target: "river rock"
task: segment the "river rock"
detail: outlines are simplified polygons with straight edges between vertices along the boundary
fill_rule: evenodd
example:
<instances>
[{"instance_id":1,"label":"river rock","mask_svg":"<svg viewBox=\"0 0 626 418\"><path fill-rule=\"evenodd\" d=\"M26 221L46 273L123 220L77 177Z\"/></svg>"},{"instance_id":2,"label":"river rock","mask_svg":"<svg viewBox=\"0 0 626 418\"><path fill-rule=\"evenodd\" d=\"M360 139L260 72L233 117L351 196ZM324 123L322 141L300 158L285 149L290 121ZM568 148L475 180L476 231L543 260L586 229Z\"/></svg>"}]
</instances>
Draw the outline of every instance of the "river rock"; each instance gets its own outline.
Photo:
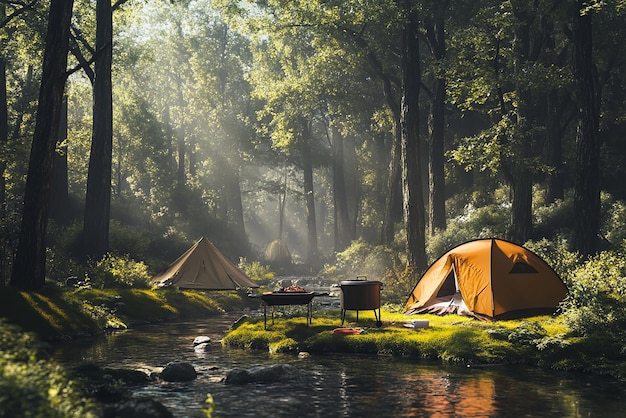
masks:
<instances>
[{"instance_id":1,"label":"river rock","mask_svg":"<svg viewBox=\"0 0 626 418\"><path fill-rule=\"evenodd\" d=\"M211 349L212 348L210 343L202 343L194 346L194 351L197 353L202 353L210 351Z\"/></svg>"},{"instance_id":2,"label":"river rock","mask_svg":"<svg viewBox=\"0 0 626 418\"><path fill-rule=\"evenodd\" d=\"M167 364L160 374L160 378L165 381L174 382L181 382L194 380L197 376L197 373L195 369L191 364L184 362L172 362Z\"/></svg>"},{"instance_id":3,"label":"river rock","mask_svg":"<svg viewBox=\"0 0 626 418\"><path fill-rule=\"evenodd\" d=\"M196 346L201 344L210 343L211 341L210 337L206 336L199 336L195 338L193 342L193 345Z\"/></svg>"},{"instance_id":4,"label":"river rock","mask_svg":"<svg viewBox=\"0 0 626 418\"><path fill-rule=\"evenodd\" d=\"M236 329L242 324L247 321L248 317L249 319L248 315L241 315L231 326L232 331L233 330Z\"/></svg>"},{"instance_id":5,"label":"river rock","mask_svg":"<svg viewBox=\"0 0 626 418\"><path fill-rule=\"evenodd\" d=\"M228 372L225 379L225 384L233 384L262 383L271 383L292 380L298 376L298 370L294 367L288 364L274 364L276 365L264 366L260 366L245 370L246 369L234 369Z\"/></svg>"},{"instance_id":6,"label":"river rock","mask_svg":"<svg viewBox=\"0 0 626 418\"><path fill-rule=\"evenodd\" d=\"M134 398L126 401L104 407L103 418L173 418L174 416L164 405L157 401L149 398Z\"/></svg>"}]
</instances>

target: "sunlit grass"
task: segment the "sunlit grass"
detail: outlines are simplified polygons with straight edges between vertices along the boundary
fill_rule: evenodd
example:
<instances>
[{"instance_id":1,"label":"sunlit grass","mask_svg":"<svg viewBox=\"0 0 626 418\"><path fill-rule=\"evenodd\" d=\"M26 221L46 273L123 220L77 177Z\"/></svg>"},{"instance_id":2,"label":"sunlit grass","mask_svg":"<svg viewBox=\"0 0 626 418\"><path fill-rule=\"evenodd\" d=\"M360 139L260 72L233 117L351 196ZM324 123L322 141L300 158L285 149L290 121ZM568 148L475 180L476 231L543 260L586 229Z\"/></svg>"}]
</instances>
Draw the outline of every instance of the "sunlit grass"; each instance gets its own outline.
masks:
<instances>
[{"instance_id":1,"label":"sunlit grass","mask_svg":"<svg viewBox=\"0 0 626 418\"><path fill-rule=\"evenodd\" d=\"M496 363L519 364L536 364L552 361L550 349L543 351L539 348L542 341L559 338L567 330L560 320L549 316L507 321L481 321L470 317L454 315L441 316L433 315L407 316L401 313L382 311L383 326L377 327L373 311L358 312L360 320L356 321L356 313L348 312L343 327L360 327L364 332L356 335L333 335L332 330L341 326L340 311L337 309L314 313L312 324L307 326L305 317L277 317L272 325L270 318L265 331L263 318L251 318L223 338L222 343L226 346L248 349L259 349L274 352L351 353L413 357L418 359L468 364L491 364ZM429 321L428 328L408 328L404 324L416 319Z\"/></svg>"},{"instance_id":2,"label":"sunlit grass","mask_svg":"<svg viewBox=\"0 0 626 418\"><path fill-rule=\"evenodd\" d=\"M211 293L199 291L182 291L174 289L163 290L159 289L119 288L96 289L92 288L66 288L55 286L45 287L41 292L22 292L9 287L0 287L0 317L5 318L11 323L19 325L26 330L34 332L44 339L56 339L64 337L99 333L106 329L116 329L125 328L134 324L156 322L223 313L225 310ZM228 303L236 307L238 295L228 295Z\"/></svg>"}]
</instances>

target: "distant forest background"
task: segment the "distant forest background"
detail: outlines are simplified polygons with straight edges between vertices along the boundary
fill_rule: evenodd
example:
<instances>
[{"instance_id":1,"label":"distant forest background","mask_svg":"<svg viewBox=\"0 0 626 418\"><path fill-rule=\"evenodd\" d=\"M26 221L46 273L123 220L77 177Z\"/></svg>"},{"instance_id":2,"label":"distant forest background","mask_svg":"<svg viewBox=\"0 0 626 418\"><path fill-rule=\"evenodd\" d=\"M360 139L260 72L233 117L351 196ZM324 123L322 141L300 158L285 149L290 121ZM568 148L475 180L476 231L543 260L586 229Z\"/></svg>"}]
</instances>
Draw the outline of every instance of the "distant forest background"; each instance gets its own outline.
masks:
<instances>
[{"instance_id":1,"label":"distant forest background","mask_svg":"<svg viewBox=\"0 0 626 418\"><path fill-rule=\"evenodd\" d=\"M34 290L47 280L84 275L86 267L112 255L142 262L153 275L204 235L235 262L265 264L264 251L268 243L279 238L290 250L295 266L273 266L285 274L315 274L350 259L350 252L376 253L389 266L421 273L437 255L457 244L480 237L502 237L521 244L544 241L586 257L603 250L621 247L626 239L626 48L626 1L538 0L260 0L145 0L0 0L0 282ZM348 273L368 274L369 265L361 264Z\"/></svg>"}]
</instances>

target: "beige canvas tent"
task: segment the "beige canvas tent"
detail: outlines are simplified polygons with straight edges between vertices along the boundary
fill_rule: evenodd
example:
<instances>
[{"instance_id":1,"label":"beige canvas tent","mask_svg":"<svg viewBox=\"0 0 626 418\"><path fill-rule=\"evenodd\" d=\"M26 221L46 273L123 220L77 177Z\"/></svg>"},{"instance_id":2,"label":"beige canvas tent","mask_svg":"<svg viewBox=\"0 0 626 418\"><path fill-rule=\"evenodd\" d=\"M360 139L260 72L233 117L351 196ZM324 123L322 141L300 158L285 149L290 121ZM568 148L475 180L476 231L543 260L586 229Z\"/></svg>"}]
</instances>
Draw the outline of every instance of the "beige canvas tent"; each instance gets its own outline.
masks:
<instances>
[{"instance_id":1,"label":"beige canvas tent","mask_svg":"<svg viewBox=\"0 0 626 418\"><path fill-rule=\"evenodd\" d=\"M260 287L248 277L216 248L207 238L203 237L176 260L162 273L152 278L152 283L158 287L174 286L191 289L222 290L236 289L242 287Z\"/></svg>"},{"instance_id":2,"label":"beige canvas tent","mask_svg":"<svg viewBox=\"0 0 626 418\"><path fill-rule=\"evenodd\" d=\"M454 248L443 255L429 267L415 286L409 297L405 306L405 313L455 313L494 318L519 317L537 314L554 312L567 293L566 286L552 268L537 255L525 248L513 243L497 239L482 239L465 243Z\"/></svg>"},{"instance_id":3,"label":"beige canvas tent","mask_svg":"<svg viewBox=\"0 0 626 418\"><path fill-rule=\"evenodd\" d=\"M289 266L292 264L292 260L291 255L287 246L282 240L278 239L272 241L267 245L264 253L265 261L272 265L281 266Z\"/></svg>"}]
</instances>

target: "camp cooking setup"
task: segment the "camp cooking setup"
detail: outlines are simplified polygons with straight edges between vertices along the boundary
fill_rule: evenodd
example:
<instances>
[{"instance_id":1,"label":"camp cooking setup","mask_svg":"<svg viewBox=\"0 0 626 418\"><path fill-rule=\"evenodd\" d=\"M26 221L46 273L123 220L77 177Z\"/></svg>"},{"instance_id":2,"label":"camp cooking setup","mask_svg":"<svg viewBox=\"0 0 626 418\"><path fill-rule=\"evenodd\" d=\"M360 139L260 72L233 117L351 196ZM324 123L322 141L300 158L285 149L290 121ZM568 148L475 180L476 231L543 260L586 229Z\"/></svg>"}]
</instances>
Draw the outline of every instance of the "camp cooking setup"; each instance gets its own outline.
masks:
<instances>
[{"instance_id":1,"label":"camp cooking setup","mask_svg":"<svg viewBox=\"0 0 626 418\"><path fill-rule=\"evenodd\" d=\"M472 316L480 319L493 320L550 313L554 312L567 293L567 288L555 271L541 258L522 246L499 239L479 239L462 244L446 252L431 265L416 283L405 305L405 315L429 313L442 315L451 313ZM367 276L358 276L353 280L345 280L331 287L330 292L308 291L299 286L289 285L273 292L249 293L248 296L260 298L264 317L264 328L267 329L267 308L271 309L271 320L274 325L274 307L279 306L306 306L306 324L311 325L313 303L315 297L335 298L333 290L339 288L340 327L333 330L334 334L349 335L361 333L363 328L343 328L347 311L356 311L356 322L359 322L359 311L373 311L377 327L382 327L381 310L381 294L383 282L375 280L367 280ZM175 286L188 289L225 290L241 288L259 288L257 284L218 250L207 238L203 237L177 259L163 272L151 280L158 287ZM428 328L428 320L411 320L403 325L408 328Z\"/></svg>"}]
</instances>

